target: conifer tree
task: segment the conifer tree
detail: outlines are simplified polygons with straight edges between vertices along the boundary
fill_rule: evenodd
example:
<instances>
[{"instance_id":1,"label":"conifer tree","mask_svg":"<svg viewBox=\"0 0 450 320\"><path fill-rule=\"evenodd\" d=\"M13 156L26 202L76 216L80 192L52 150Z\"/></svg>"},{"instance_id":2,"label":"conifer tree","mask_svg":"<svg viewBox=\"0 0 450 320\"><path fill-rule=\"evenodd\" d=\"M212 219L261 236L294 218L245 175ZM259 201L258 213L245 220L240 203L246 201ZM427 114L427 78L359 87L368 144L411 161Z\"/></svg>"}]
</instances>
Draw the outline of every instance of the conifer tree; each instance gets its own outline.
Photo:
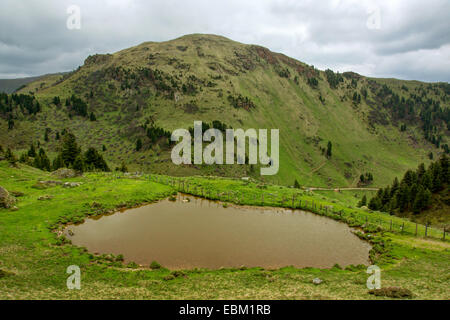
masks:
<instances>
[{"instance_id":1,"label":"conifer tree","mask_svg":"<svg viewBox=\"0 0 450 320\"><path fill-rule=\"evenodd\" d=\"M142 142L141 138L139 138L136 143L136 151L140 151L142 148Z\"/></svg>"},{"instance_id":2,"label":"conifer tree","mask_svg":"<svg viewBox=\"0 0 450 320\"><path fill-rule=\"evenodd\" d=\"M71 133L68 133L64 136L63 143L61 154L64 162L67 167L74 164L75 160L78 156L80 154L80 150L78 147L75 136Z\"/></svg>"}]
</instances>

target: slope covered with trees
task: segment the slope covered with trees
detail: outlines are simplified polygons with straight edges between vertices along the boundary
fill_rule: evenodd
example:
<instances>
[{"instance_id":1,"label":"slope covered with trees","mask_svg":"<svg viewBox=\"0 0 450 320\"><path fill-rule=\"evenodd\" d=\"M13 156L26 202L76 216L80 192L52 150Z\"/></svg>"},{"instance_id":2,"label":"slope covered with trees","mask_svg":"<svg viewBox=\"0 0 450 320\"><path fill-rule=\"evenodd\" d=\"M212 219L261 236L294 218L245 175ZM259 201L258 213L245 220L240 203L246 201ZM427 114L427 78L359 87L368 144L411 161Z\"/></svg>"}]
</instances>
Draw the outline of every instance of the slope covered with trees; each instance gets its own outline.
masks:
<instances>
[{"instance_id":1,"label":"slope covered with trees","mask_svg":"<svg viewBox=\"0 0 450 320\"><path fill-rule=\"evenodd\" d=\"M449 186L450 182L449 161L448 156L443 155L439 160L430 164L428 168L422 163L418 167L416 171L408 170L400 181L396 177L392 184L383 189L379 190L376 196L371 199L368 204L370 209L384 211L399 215L403 215L410 213L420 216L423 212L432 211L438 212L442 222L450 222L450 197ZM430 218L425 214L425 219Z\"/></svg>"}]
</instances>

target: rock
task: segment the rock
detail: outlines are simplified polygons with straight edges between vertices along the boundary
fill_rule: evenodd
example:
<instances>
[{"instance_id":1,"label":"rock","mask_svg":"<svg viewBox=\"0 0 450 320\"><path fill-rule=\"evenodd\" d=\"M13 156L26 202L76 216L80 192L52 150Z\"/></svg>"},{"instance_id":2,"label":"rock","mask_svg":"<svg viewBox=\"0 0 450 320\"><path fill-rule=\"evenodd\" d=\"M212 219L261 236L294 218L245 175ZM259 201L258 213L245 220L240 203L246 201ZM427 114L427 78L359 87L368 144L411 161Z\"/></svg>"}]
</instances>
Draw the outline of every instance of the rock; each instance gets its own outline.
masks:
<instances>
[{"instance_id":1,"label":"rock","mask_svg":"<svg viewBox=\"0 0 450 320\"><path fill-rule=\"evenodd\" d=\"M71 182L67 182L63 184L63 187L66 188L73 188L78 187L82 184L81 183Z\"/></svg>"},{"instance_id":2,"label":"rock","mask_svg":"<svg viewBox=\"0 0 450 320\"><path fill-rule=\"evenodd\" d=\"M61 168L51 173L51 175L57 177L61 179L70 178L76 177L80 175L80 174L75 171L76 170L65 168Z\"/></svg>"},{"instance_id":3,"label":"rock","mask_svg":"<svg viewBox=\"0 0 450 320\"><path fill-rule=\"evenodd\" d=\"M10 194L15 197L21 197L25 195L23 192L17 191L10 191Z\"/></svg>"},{"instance_id":4,"label":"rock","mask_svg":"<svg viewBox=\"0 0 450 320\"><path fill-rule=\"evenodd\" d=\"M316 278L312 280L313 284L318 285L322 283L324 281L319 278Z\"/></svg>"},{"instance_id":5,"label":"rock","mask_svg":"<svg viewBox=\"0 0 450 320\"><path fill-rule=\"evenodd\" d=\"M57 186L57 185L61 185L64 183L60 181L39 181L34 185L32 186L33 188L38 189L45 189Z\"/></svg>"},{"instance_id":6,"label":"rock","mask_svg":"<svg viewBox=\"0 0 450 320\"><path fill-rule=\"evenodd\" d=\"M16 199L12 196L11 196L7 190L2 187L0 187L0 207L7 208L7 209L12 207L16 202Z\"/></svg>"},{"instance_id":7,"label":"rock","mask_svg":"<svg viewBox=\"0 0 450 320\"><path fill-rule=\"evenodd\" d=\"M50 200L54 197L49 195L43 195L45 196L41 196L37 199L40 201L46 200Z\"/></svg>"}]
</instances>

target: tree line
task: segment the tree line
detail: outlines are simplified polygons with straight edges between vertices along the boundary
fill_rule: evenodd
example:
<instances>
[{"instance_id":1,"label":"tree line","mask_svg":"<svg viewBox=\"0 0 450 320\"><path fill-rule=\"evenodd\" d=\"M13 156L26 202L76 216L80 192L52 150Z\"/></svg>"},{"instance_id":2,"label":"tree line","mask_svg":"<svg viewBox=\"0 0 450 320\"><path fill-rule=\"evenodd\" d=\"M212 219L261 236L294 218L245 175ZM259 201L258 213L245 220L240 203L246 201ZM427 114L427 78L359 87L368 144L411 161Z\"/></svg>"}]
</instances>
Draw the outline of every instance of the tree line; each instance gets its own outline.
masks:
<instances>
[{"instance_id":1,"label":"tree line","mask_svg":"<svg viewBox=\"0 0 450 320\"><path fill-rule=\"evenodd\" d=\"M368 206L371 210L378 210L392 213L393 214L400 212L412 212L417 214L424 210L428 209L432 204L432 195L447 189L450 181L449 168L449 158L444 153L438 161L431 163L427 169L423 163L418 166L417 170L408 170L400 182L396 177L391 185L378 191L376 195L369 201ZM365 205L363 202L359 205Z\"/></svg>"},{"instance_id":2,"label":"tree line","mask_svg":"<svg viewBox=\"0 0 450 320\"><path fill-rule=\"evenodd\" d=\"M64 136L62 140L61 150L55 158L51 162L45 151L38 142L37 147L33 142L30 146L29 150L21 154L18 160L9 147L5 153L5 157L10 163L14 164L18 161L45 171L53 171L62 168L70 168L79 172L94 171L110 171L109 167L100 152L98 152L95 148L91 147L84 152L77 143L75 135L65 130L63 132ZM4 149L0 147L0 152Z\"/></svg>"}]
</instances>

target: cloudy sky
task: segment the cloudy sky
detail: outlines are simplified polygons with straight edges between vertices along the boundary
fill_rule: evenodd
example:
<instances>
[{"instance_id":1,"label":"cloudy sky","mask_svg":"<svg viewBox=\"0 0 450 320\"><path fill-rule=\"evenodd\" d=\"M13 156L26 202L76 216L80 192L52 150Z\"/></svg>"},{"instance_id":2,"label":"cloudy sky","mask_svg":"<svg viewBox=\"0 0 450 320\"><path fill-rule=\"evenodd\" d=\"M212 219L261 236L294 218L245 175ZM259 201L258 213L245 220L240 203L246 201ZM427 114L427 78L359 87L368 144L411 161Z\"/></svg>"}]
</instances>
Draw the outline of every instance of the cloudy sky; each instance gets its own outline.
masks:
<instances>
[{"instance_id":1,"label":"cloudy sky","mask_svg":"<svg viewBox=\"0 0 450 320\"><path fill-rule=\"evenodd\" d=\"M322 69L330 68L337 71L354 71L368 76L450 82L450 0L444 0L285 0L113 0L80 1L74 0L0 0L0 78L12 78L72 70L79 66L89 54L114 52L147 41L166 41L189 33L209 33L222 35L240 42L263 45L274 51L280 52ZM74 26L73 16L66 10L73 5L80 7L81 29L68 29L67 24Z\"/></svg>"}]
</instances>

